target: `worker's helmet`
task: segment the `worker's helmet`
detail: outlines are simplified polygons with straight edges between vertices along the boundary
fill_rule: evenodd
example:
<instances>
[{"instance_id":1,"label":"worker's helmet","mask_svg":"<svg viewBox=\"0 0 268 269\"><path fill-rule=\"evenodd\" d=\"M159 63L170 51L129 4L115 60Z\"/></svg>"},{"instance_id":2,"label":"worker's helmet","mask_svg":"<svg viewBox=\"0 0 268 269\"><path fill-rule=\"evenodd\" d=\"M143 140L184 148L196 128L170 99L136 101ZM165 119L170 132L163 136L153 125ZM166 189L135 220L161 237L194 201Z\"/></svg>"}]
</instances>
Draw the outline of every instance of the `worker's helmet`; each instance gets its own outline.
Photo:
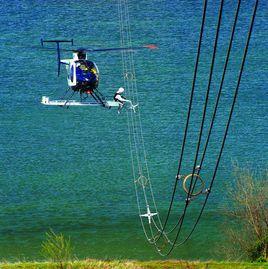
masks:
<instances>
[{"instance_id":1,"label":"worker's helmet","mask_svg":"<svg viewBox=\"0 0 268 269\"><path fill-rule=\"evenodd\" d=\"M122 87L120 87L117 92L119 94L123 93L124 92L124 88Z\"/></svg>"}]
</instances>

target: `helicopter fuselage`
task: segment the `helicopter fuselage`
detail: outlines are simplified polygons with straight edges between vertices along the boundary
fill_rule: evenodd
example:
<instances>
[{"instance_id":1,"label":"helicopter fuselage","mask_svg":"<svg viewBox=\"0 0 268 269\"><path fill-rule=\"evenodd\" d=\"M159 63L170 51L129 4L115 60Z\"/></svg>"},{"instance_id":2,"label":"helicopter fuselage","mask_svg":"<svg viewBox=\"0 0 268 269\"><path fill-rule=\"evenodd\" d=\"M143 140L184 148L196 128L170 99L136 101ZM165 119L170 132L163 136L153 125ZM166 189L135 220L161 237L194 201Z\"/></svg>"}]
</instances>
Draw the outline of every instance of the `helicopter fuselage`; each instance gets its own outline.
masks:
<instances>
[{"instance_id":1,"label":"helicopter fuselage","mask_svg":"<svg viewBox=\"0 0 268 269\"><path fill-rule=\"evenodd\" d=\"M81 93L89 93L93 91L98 88L99 78L99 71L97 65L92 61L87 60L86 57L87 56L81 57L78 52L74 52L73 55L73 59L67 59L61 60L61 63L66 65L67 75L67 79L68 85L71 89L75 91L79 91Z\"/></svg>"}]
</instances>

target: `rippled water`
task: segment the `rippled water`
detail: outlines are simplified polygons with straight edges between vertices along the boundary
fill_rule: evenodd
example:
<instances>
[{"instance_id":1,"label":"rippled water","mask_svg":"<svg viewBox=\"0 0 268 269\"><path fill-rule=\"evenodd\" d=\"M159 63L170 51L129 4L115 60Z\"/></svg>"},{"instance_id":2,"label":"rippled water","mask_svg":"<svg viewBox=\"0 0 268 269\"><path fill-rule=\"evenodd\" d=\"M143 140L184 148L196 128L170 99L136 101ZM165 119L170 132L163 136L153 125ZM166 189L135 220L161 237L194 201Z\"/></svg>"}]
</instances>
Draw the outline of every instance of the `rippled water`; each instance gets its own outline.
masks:
<instances>
[{"instance_id":1,"label":"rippled water","mask_svg":"<svg viewBox=\"0 0 268 269\"><path fill-rule=\"evenodd\" d=\"M58 98L66 88L65 74L56 78L56 54L35 49L31 45L37 45L41 36L48 38L73 38L78 47L111 47L120 45L119 26L116 1L38 1L16 0L11 2L1 1L0 17L1 85L0 129L1 139L0 155L1 159L0 170L1 195L0 214L0 257L10 259L23 258L40 259L40 245L49 227L70 237L78 257L155 259L159 257L146 242L140 226L132 181L126 114L117 115L117 111L98 108L80 108L62 109L55 107L43 107L39 102L42 95ZM152 51L140 51L135 54L135 62L144 136L150 169L157 202L162 214L166 211L176 172L187 110L202 12L202 1L143 1L129 1L131 32L134 45L153 43L158 45L159 49ZM265 61L268 56L267 42L268 26L265 12L268 8L267 1L260 1L258 13L233 121L216 183L203 218L194 235L185 245L175 250L171 257L178 258L206 259L214 257L214 247L224 238L220 231L222 219L221 210L225 192L224 182L232 179L232 160L255 169L264 167L267 163L267 67ZM254 1L243 1L236 39L218 116L203 172L208 178L212 173L237 76ZM195 96L195 110L191 124L183 169L185 174L191 170L197 138L212 52L212 44L215 31L219 1L209 1L204 44ZM93 54L89 56L97 63L101 73L100 89L106 95L112 97L115 90L123 84L121 54L115 52ZM235 6L234 1L226 1L218 55L209 106L211 111L222 70ZM70 56L67 52L64 57Z\"/></svg>"}]
</instances>

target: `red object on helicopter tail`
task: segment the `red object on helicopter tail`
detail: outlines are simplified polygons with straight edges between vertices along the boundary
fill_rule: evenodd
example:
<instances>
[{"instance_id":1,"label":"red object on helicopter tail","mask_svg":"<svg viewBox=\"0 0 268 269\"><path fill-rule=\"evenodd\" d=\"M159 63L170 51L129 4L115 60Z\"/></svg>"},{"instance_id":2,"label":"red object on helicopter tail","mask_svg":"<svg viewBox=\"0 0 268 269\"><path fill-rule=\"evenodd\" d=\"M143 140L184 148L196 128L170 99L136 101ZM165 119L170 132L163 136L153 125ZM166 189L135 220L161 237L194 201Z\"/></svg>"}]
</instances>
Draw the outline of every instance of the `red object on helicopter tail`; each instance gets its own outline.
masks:
<instances>
[{"instance_id":1,"label":"red object on helicopter tail","mask_svg":"<svg viewBox=\"0 0 268 269\"><path fill-rule=\"evenodd\" d=\"M149 44L144 46L144 47L151 49L157 49L158 47L154 44Z\"/></svg>"}]
</instances>

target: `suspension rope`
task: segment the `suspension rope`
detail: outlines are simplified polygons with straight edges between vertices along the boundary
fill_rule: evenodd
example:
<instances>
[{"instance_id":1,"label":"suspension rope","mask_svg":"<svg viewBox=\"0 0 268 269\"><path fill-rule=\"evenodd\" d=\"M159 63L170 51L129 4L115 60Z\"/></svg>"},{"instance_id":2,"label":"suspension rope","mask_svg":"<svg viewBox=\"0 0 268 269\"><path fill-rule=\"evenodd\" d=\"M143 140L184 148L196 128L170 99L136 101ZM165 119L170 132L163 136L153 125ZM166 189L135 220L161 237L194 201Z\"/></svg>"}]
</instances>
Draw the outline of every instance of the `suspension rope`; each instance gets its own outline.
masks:
<instances>
[{"instance_id":1,"label":"suspension rope","mask_svg":"<svg viewBox=\"0 0 268 269\"><path fill-rule=\"evenodd\" d=\"M137 178L142 176L143 176L143 165L147 166L147 162L146 157L142 156L142 152L145 152L144 147L144 142L142 142L143 138L140 121L136 114L134 116L132 110L131 112L127 112L128 118L129 133L133 134L132 135L129 140L130 140L130 146L134 151L136 156L136 160L138 165L138 177L136 173L133 173L136 195L139 212L141 216L141 210L139 194L138 195L139 181L137 184ZM123 71L124 83L127 90L130 95L132 100L136 102L138 97L137 90L134 65L133 54L132 50L127 52L122 53ZM125 1L119 1L118 7L120 26L121 45L126 45L131 48L132 47L128 8ZM140 217L142 223L143 229L148 241L152 242L154 237L151 225L149 225L151 236L152 237L148 237L147 233L144 226L142 218ZM144 184L142 187L143 196L146 208L150 205L149 204ZM134 165L133 161L131 165ZM133 166L133 172L135 169ZM149 181L149 179L146 180Z\"/></svg>"}]
</instances>

